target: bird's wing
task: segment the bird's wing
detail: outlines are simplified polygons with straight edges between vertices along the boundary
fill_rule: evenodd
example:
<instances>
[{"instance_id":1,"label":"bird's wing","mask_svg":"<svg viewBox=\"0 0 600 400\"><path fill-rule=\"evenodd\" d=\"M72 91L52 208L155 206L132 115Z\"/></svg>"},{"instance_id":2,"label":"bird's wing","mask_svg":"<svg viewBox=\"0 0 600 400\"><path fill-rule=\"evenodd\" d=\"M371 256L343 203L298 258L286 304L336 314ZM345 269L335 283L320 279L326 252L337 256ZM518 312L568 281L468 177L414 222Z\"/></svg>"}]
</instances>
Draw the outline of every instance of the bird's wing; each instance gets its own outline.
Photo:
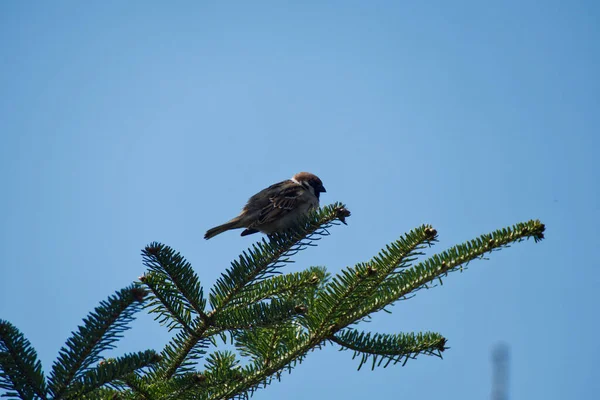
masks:
<instances>
[{"instance_id":1,"label":"bird's wing","mask_svg":"<svg viewBox=\"0 0 600 400\"><path fill-rule=\"evenodd\" d=\"M269 197L269 203L263 206L260 210L255 226L259 226L266 223L279 219L290 212L296 209L298 205L298 200L305 190L301 186L295 185L283 189Z\"/></svg>"}]
</instances>

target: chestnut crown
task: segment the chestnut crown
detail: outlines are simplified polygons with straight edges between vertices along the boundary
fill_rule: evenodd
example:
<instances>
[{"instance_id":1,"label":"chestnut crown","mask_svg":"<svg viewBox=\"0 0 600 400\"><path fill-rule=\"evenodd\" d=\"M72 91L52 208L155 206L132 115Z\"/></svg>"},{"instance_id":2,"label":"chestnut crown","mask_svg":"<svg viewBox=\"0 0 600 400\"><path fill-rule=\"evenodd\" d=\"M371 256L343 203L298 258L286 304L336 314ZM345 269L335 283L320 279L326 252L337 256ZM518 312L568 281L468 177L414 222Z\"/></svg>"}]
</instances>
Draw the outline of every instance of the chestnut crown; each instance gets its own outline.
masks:
<instances>
[{"instance_id":1,"label":"chestnut crown","mask_svg":"<svg viewBox=\"0 0 600 400\"><path fill-rule=\"evenodd\" d=\"M317 198L321 192L327 192L326 191L320 178L313 174L308 172L299 172L292 177L292 180L298 183L303 185L307 184L312 187Z\"/></svg>"}]
</instances>

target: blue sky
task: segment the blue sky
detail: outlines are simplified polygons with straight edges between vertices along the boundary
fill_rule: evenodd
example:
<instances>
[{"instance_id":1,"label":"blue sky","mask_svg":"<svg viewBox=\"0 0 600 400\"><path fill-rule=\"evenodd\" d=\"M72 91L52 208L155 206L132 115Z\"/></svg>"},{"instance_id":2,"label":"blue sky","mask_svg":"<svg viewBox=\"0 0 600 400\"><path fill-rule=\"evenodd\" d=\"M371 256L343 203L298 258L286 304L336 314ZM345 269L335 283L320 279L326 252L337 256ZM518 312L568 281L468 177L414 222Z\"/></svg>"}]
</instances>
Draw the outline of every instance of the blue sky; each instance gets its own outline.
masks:
<instances>
[{"instance_id":1,"label":"blue sky","mask_svg":"<svg viewBox=\"0 0 600 400\"><path fill-rule=\"evenodd\" d=\"M600 390L596 367L600 352L597 337L600 275L597 257L600 171L595 157L600 147L599 4L591 1L521 1L494 2L465 1L377 2L152 2L7 1L0 3L0 175L3 189L0 198L0 318L10 320L31 340L47 372L63 343L93 306L144 273L139 250L150 241L161 241L179 250L191 263L208 289L234 258L258 237L228 233L206 242L202 237L206 229L235 216L250 195L303 169L319 175L328 190L322 202L344 201L353 214L348 226L336 227L318 248L302 253L288 271L324 264L332 272L371 257L384 245L421 223L431 223L440 233L439 251L475 236L520 221L539 217L548 227L544 243L520 243L447 278L442 287L420 292L362 328L380 332L438 331L447 337L450 348L443 359L421 357L403 367L356 371L358 362L332 346L311 354L290 376L255 395L256 399L352 398L489 399L492 372L491 351L500 342L510 346L510 397L517 399L593 398ZM147 315L141 314L115 354L150 348L161 349L170 335Z\"/></svg>"}]
</instances>

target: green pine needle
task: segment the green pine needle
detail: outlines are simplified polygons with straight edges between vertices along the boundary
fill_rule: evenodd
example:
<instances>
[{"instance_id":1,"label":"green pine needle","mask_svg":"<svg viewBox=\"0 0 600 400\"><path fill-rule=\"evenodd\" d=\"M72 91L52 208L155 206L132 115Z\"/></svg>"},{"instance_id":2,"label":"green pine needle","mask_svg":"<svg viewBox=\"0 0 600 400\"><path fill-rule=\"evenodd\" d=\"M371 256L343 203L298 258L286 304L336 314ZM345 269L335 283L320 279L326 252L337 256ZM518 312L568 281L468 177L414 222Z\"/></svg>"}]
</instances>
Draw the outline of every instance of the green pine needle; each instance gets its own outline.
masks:
<instances>
[{"instance_id":1,"label":"green pine needle","mask_svg":"<svg viewBox=\"0 0 600 400\"><path fill-rule=\"evenodd\" d=\"M133 319L133 315L141 309L145 291L137 285L132 285L119 291L114 295L109 297L106 301L102 301L98 307L83 320L84 324L66 341L66 346L61 349L57 360L53 365L49 381L49 388L55 398L61 398L73 381L82 378L91 365L100 361L100 353L115 347L115 343L122 337L122 333L129 329L128 325Z\"/></svg>"},{"instance_id":2,"label":"green pine needle","mask_svg":"<svg viewBox=\"0 0 600 400\"><path fill-rule=\"evenodd\" d=\"M101 361L96 368L90 369L83 375L75 381L69 391L69 395L64 398L76 400L108 384L116 381L125 379L136 371L151 366L159 361L159 357L152 349L147 351L129 354L115 359L109 359Z\"/></svg>"},{"instance_id":3,"label":"green pine needle","mask_svg":"<svg viewBox=\"0 0 600 400\"><path fill-rule=\"evenodd\" d=\"M202 317L206 317L204 313L206 302L203 296L203 290L198 277L189 263L178 253L169 247L156 242L147 246L142 252L143 258L143 263L149 270L154 275L162 281L176 289L171 292L178 294L178 300L185 305L188 313L194 313Z\"/></svg>"},{"instance_id":4,"label":"green pine needle","mask_svg":"<svg viewBox=\"0 0 600 400\"><path fill-rule=\"evenodd\" d=\"M359 369L368 362L372 368L405 362L420 355L441 356L446 349L446 339L437 333L408 333L386 334L360 331L350 328L397 302L414 296L417 291L438 285L448 273L463 270L469 262L531 237L537 242L544 238L545 226L536 220L501 229L456 246L418 262L424 250L437 242L437 233L431 226L424 225L411 231L388 245L370 260L345 269L331 277L323 267L312 267L302 272L279 274L279 269L292 261L293 256L329 234L327 229L345 220L350 214L340 202L312 212L296 229L261 240L242 254L218 280L208 296L212 311L205 311L206 303L200 281L189 263L170 247L157 243L149 244L142 253L148 271L140 280L148 288L148 292L136 284L117 292L93 311L61 350L47 384L35 351L21 333L7 322L0 320L0 388L8 391L4 396L48 399L130 399L165 400L247 398L302 362L309 352L332 342L353 353L353 358L360 357ZM158 356L152 351L131 354L99 363L101 352L112 348L127 328L147 292L150 299L145 307L175 335ZM210 346L216 347L219 336L224 340L230 339L235 351L213 351L206 356ZM201 357L206 359L203 369L198 370Z\"/></svg>"},{"instance_id":5,"label":"green pine needle","mask_svg":"<svg viewBox=\"0 0 600 400\"><path fill-rule=\"evenodd\" d=\"M351 329L347 329L332 337L330 340L340 345L342 350L354 350L353 358L361 355L361 359L358 370L370 359L372 360L372 369L385 363L383 367L387 367L390 363L395 364L399 362L403 362L403 366L409 359L414 359L418 354L432 355L441 357L441 353L445 350L446 339L437 333L406 333L394 334L366 333Z\"/></svg>"},{"instance_id":6,"label":"green pine needle","mask_svg":"<svg viewBox=\"0 0 600 400\"><path fill-rule=\"evenodd\" d=\"M8 390L5 396L18 396L23 399L31 399L38 398L45 399L47 394L47 389L40 360L37 358L37 354L29 342L19 330L7 321L0 320L0 388Z\"/></svg>"},{"instance_id":7,"label":"green pine needle","mask_svg":"<svg viewBox=\"0 0 600 400\"><path fill-rule=\"evenodd\" d=\"M214 323L215 327L225 330L252 329L258 327L270 326L277 323L280 323L300 313L302 309L292 300L275 300L268 302L260 302L244 307L228 308L217 314ZM298 311L294 310L298 307Z\"/></svg>"}]
</instances>

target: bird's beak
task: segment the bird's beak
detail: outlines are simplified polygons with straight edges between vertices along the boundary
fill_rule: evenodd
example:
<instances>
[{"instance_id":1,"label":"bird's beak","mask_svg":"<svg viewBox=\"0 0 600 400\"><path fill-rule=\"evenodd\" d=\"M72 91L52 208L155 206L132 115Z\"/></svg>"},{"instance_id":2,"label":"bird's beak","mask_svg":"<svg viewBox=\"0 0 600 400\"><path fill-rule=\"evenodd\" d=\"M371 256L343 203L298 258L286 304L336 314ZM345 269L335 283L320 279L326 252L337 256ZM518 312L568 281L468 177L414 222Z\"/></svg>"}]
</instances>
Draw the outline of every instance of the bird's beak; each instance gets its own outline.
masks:
<instances>
[{"instance_id":1,"label":"bird's beak","mask_svg":"<svg viewBox=\"0 0 600 400\"><path fill-rule=\"evenodd\" d=\"M321 192L325 193L326 191L326 190L322 185L319 190Z\"/></svg>"}]
</instances>

